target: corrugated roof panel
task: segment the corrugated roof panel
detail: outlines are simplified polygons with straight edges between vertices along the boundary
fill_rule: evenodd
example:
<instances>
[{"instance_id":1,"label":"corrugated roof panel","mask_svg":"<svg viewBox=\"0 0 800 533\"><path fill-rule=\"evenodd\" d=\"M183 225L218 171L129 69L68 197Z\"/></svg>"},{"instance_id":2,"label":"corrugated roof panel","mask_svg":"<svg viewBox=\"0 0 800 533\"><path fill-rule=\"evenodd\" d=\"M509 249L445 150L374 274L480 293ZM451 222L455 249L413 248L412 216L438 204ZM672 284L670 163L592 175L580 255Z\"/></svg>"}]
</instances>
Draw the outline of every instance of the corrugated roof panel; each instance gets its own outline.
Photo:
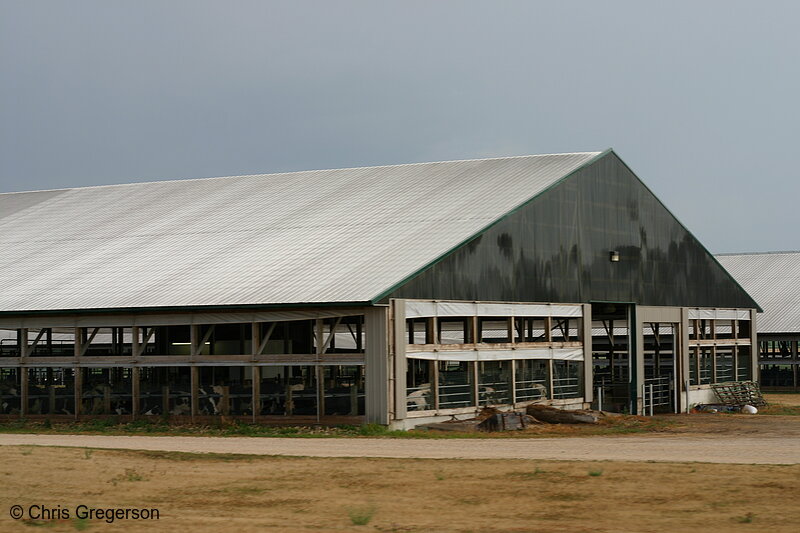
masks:
<instances>
[{"instance_id":1,"label":"corrugated roof panel","mask_svg":"<svg viewBox=\"0 0 800 533\"><path fill-rule=\"evenodd\" d=\"M787 333L800 332L800 252L772 252L768 253L736 254L716 255L717 259L756 301L765 312L757 316L757 329L759 333Z\"/></svg>"},{"instance_id":2,"label":"corrugated roof panel","mask_svg":"<svg viewBox=\"0 0 800 533\"><path fill-rule=\"evenodd\" d=\"M491 159L130 184L0 195L0 311L340 302L369 301L600 154L595 152Z\"/></svg>"}]
</instances>

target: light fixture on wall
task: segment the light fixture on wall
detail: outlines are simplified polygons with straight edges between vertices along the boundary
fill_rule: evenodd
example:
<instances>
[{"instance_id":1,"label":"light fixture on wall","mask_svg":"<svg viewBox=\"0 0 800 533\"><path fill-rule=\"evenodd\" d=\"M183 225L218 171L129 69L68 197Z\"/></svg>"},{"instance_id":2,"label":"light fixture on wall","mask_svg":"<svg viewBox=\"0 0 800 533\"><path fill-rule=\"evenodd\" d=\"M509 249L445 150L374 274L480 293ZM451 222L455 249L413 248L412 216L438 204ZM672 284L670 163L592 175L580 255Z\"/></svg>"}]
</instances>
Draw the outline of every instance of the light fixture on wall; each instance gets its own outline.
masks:
<instances>
[{"instance_id":1,"label":"light fixture on wall","mask_svg":"<svg viewBox=\"0 0 800 533\"><path fill-rule=\"evenodd\" d=\"M613 262L619 262L620 260L620 255L618 251L610 251L609 256L610 261Z\"/></svg>"}]
</instances>

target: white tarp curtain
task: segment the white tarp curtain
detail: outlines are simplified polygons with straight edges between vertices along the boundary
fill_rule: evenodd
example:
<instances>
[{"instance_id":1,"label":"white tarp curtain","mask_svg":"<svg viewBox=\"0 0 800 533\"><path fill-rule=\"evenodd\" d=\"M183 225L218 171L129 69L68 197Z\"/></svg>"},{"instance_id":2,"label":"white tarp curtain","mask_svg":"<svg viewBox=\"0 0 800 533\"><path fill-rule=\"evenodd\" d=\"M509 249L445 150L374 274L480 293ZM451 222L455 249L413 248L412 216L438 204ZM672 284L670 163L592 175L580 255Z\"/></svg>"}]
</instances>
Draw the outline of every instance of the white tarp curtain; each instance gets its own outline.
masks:
<instances>
[{"instance_id":1,"label":"white tarp curtain","mask_svg":"<svg viewBox=\"0 0 800 533\"><path fill-rule=\"evenodd\" d=\"M425 352L406 352L406 358L445 361L487 361L521 359L543 359L584 361L583 348L534 348L532 349L502 350L476 350Z\"/></svg>"},{"instance_id":2,"label":"white tarp curtain","mask_svg":"<svg viewBox=\"0 0 800 533\"><path fill-rule=\"evenodd\" d=\"M582 317L582 305L552 304L526 304L504 303L460 302L439 302L412 300L405 300L405 318L444 317L484 316L523 317L550 316L565 317Z\"/></svg>"},{"instance_id":3,"label":"white tarp curtain","mask_svg":"<svg viewBox=\"0 0 800 533\"><path fill-rule=\"evenodd\" d=\"M751 320L750 311L746 310L730 309L695 309L688 309L688 319L711 319L730 320L734 319L739 320Z\"/></svg>"}]
</instances>

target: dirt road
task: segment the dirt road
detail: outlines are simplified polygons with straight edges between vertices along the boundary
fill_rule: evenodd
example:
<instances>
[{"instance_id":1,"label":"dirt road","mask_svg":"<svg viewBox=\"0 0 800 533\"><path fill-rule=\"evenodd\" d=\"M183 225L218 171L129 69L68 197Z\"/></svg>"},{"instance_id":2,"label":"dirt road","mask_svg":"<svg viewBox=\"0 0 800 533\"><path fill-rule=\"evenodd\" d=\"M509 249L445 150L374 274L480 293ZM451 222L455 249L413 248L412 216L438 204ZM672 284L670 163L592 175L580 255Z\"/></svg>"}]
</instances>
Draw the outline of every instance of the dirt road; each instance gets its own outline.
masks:
<instances>
[{"instance_id":1,"label":"dirt road","mask_svg":"<svg viewBox=\"0 0 800 533\"><path fill-rule=\"evenodd\" d=\"M601 437L520 439L442 439L438 440L362 438L259 438L237 437L166 437L134 436L65 435L1 434L0 445L30 445L196 452L323 457L373 457L418 458L598 460L762 464L800 464L800 440L792 436L664 435Z\"/></svg>"}]
</instances>

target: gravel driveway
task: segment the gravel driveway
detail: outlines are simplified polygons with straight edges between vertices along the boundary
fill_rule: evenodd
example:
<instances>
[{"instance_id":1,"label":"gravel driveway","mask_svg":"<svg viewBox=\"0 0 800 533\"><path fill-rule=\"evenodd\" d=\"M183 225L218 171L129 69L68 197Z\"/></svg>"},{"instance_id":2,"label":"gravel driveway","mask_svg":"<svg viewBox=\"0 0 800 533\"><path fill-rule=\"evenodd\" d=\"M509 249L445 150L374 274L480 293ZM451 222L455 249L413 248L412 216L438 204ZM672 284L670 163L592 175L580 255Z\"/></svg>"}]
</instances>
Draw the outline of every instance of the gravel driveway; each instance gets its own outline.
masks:
<instances>
[{"instance_id":1,"label":"gravel driveway","mask_svg":"<svg viewBox=\"0 0 800 533\"><path fill-rule=\"evenodd\" d=\"M383 457L406 458L517 459L594 460L773 464L800 464L800 439L780 436L718 436L666 435L564 438L510 439L452 439L430 440L367 438L276 438L220 437L121 436L0 434L0 445L27 445L170 451L326 457Z\"/></svg>"}]
</instances>

